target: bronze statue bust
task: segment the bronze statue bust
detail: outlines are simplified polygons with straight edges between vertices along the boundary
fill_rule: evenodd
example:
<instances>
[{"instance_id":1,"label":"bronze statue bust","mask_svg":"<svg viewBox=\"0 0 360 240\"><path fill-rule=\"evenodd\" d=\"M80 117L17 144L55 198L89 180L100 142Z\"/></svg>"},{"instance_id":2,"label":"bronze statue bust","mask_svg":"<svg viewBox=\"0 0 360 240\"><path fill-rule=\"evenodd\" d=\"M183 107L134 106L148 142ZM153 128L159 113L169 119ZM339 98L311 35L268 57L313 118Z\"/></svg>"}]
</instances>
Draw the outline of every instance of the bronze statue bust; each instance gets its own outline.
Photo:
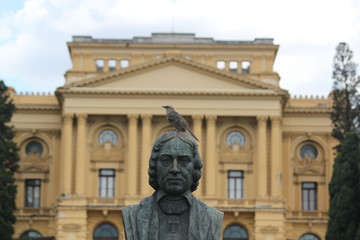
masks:
<instances>
[{"instance_id":1,"label":"bronze statue bust","mask_svg":"<svg viewBox=\"0 0 360 240\"><path fill-rule=\"evenodd\" d=\"M196 142L189 134L175 131L168 131L160 136L154 143L150 159L148 172L149 176L149 183L155 190L154 194L142 200L140 204L130 206L122 209L122 214L126 240L218 240L222 229L223 213L207 205L194 197L191 192L195 191L199 183L201 176L202 161L200 158Z\"/></svg>"}]
</instances>

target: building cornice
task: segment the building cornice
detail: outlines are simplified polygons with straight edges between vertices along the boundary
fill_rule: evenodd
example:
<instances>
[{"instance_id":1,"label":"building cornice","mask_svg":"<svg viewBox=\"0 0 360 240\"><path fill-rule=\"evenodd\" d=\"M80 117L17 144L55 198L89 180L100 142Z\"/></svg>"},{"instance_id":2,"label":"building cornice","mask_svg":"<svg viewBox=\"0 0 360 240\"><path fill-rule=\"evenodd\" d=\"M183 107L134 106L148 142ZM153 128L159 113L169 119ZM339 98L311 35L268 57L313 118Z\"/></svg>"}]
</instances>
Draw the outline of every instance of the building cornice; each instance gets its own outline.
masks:
<instances>
[{"instance_id":1,"label":"building cornice","mask_svg":"<svg viewBox=\"0 0 360 240\"><path fill-rule=\"evenodd\" d=\"M285 108L284 110L284 114L287 115L304 115L321 114L328 115L331 113L332 109L333 108L321 108L316 107L312 108Z\"/></svg>"},{"instance_id":2,"label":"building cornice","mask_svg":"<svg viewBox=\"0 0 360 240\"><path fill-rule=\"evenodd\" d=\"M60 88L56 91L58 95L59 94L68 96L73 95L91 95L126 96L203 96L226 97L242 97L240 96L249 97L265 96L272 97L280 97L287 96L287 92L278 92L271 90L231 90L227 89L221 90L205 90L183 89L179 90L173 89L115 89L95 88L73 87L68 88Z\"/></svg>"},{"instance_id":3,"label":"building cornice","mask_svg":"<svg viewBox=\"0 0 360 240\"><path fill-rule=\"evenodd\" d=\"M52 113L60 113L61 111L60 106L58 105L49 105L43 104L45 105L39 104L16 104L16 111L17 113L22 112L33 112Z\"/></svg>"}]
</instances>

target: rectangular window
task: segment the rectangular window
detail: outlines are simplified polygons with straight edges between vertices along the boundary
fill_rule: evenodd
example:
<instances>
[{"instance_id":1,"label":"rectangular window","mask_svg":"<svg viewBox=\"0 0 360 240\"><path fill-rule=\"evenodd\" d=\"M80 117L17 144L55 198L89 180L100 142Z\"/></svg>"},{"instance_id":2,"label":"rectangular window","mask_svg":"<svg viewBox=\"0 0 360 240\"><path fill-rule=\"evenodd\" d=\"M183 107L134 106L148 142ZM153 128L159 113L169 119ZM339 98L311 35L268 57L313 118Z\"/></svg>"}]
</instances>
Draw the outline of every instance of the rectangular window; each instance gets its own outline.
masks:
<instances>
[{"instance_id":1,"label":"rectangular window","mask_svg":"<svg viewBox=\"0 0 360 240\"><path fill-rule=\"evenodd\" d=\"M125 59L121 59L123 60L120 60L120 66L122 69L130 67L129 66L129 60Z\"/></svg>"},{"instance_id":2,"label":"rectangular window","mask_svg":"<svg viewBox=\"0 0 360 240\"><path fill-rule=\"evenodd\" d=\"M228 171L228 198L235 199L239 199L244 198L244 190L243 186L244 182L244 178L243 171L239 171L231 170L233 171Z\"/></svg>"},{"instance_id":3,"label":"rectangular window","mask_svg":"<svg viewBox=\"0 0 360 240\"><path fill-rule=\"evenodd\" d=\"M39 208L40 206L41 186L41 180L37 179L26 179L25 182L25 207Z\"/></svg>"},{"instance_id":4,"label":"rectangular window","mask_svg":"<svg viewBox=\"0 0 360 240\"><path fill-rule=\"evenodd\" d=\"M102 197L114 197L115 193L115 170L113 169L100 169L99 172L99 196Z\"/></svg>"},{"instance_id":5,"label":"rectangular window","mask_svg":"<svg viewBox=\"0 0 360 240\"><path fill-rule=\"evenodd\" d=\"M116 69L116 60L110 60L108 61L109 71L115 71Z\"/></svg>"},{"instance_id":6,"label":"rectangular window","mask_svg":"<svg viewBox=\"0 0 360 240\"><path fill-rule=\"evenodd\" d=\"M248 61L242 61L241 65L242 69L241 72L245 74L248 73L250 73L250 62Z\"/></svg>"},{"instance_id":7,"label":"rectangular window","mask_svg":"<svg viewBox=\"0 0 360 240\"><path fill-rule=\"evenodd\" d=\"M96 62L96 70L97 72L101 72L104 71L104 60L100 59L97 59Z\"/></svg>"},{"instance_id":8,"label":"rectangular window","mask_svg":"<svg viewBox=\"0 0 360 240\"><path fill-rule=\"evenodd\" d=\"M232 72L238 72L238 62L236 61L230 61L229 64L229 71Z\"/></svg>"},{"instance_id":9,"label":"rectangular window","mask_svg":"<svg viewBox=\"0 0 360 240\"><path fill-rule=\"evenodd\" d=\"M317 183L313 182L303 182L302 185L302 210L317 210Z\"/></svg>"},{"instance_id":10,"label":"rectangular window","mask_svg":"<svg viewBox=\"0 0 360 240\"><path fill-rule=\"evenodd\" d=\"M225 68L225 61L219 60L221 61L217 61L216 64L217 68L221 70L224 70Z\"/></svg>"}]
</instances>

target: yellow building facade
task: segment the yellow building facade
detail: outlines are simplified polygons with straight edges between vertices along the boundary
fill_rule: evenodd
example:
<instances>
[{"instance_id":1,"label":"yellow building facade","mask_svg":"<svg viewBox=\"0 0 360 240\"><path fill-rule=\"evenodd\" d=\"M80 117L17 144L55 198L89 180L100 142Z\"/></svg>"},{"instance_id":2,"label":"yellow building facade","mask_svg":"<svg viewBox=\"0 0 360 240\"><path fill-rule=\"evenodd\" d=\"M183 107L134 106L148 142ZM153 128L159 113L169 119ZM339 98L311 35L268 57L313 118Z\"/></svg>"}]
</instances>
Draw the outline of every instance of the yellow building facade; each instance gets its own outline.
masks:
<instances>
[{"instance_id":1,"label":"yellow building facade","mask_svg":"<svg viewBox=\"0 0 360 240\"><path fill-rule=\"evenodd\" d=\"M96 39L89 36L74 36L68 46L73 66L65 74L66 83L53 94L27 94L11 92L17 110L12 119L20 152L20 169L16 176L18 187L15 238L36 237L54 237L58 240L107 240L124 239L121 215L121 208L136 203L153 192L148 183L147 167L152 144L159 135L171 128L166 120L163 105L171 105L186 118L191 128L200 141L199 147L204 166L199 188L194 193L199 199L224 212L222 239L275 240L295 239L308 240L325 239L329 203L327 187L331 177L334 156L332 147L337 143L331 136L331 122L329 118L331 103L329 98L307 97L292 98L287 91L279 87L280 76L272 70L279 46L274 44L272 39L256 39L252 41L218 41L211 38L199 38L192 34L156 33L148 37L135 37L131 39Z\"/></svg>"}]
</instances>

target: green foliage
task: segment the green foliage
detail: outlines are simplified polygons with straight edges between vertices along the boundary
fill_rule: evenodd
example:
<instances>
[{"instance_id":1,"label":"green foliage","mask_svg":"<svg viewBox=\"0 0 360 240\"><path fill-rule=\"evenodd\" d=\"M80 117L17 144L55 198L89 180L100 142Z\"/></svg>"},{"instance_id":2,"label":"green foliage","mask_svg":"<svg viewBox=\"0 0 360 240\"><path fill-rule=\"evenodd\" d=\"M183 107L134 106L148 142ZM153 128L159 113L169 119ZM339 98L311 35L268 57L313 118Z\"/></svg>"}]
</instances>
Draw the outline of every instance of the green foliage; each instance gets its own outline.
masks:
<instances>
[{"instance_id":1,"label":"green foliage","mask_svg":"<svg viewBox=\"0 0 360 240\"><path fill-rule=\"evenodd\" d=\"M359 149L360 139L357 133L352 132L346 134L341 150L335 159L332 179L329 185L330 199L329 219L326 237L327 240L354 240L357 234L360 221L360 206L359 179L360 147Z\"/></svg>"},{"instance_id":2,"label":"green foliage","mask_svg":"<svg viewBox=\"0 0 360 240\"><path fill-rule=\"evenodd\" d=\"M353 53L346 43L339 43L336 49L333 66L333 76L334 82L332 95L333 105L333 110L330 115L333 125L332 136L339 141L339 145L335 149L339 152L346 133L354 131L359 132L359 120L360 104L359 106L360 97L358 91L360 84L360 78L356 76L356 69L357 65L352 61Z\"/></svg>"},{"instance_id":3,"label":"green foliage","mask_svg":"<svg viewBox=\"0 0 360 240\"><path fill-rule=\"evenodd\" d=\"M0 200L0 232L1 240L11 240L11 237L14 232L13 225L15 223L16 219L14 215L15 208L16 188L14 174L18 168L18 164L19 159L18 154L18 149L16 143L12 141L14 134L12 127L8 126L7 123L10 122L12 115L15 110L15 105L11 101L8 94L6 85L0 79Z\"/></svg>"},{"instance_id":4,"label":"green foliage","mask_svg":"<svg viewBox=\"0 0 360 240\"><path fill-rule=\"evenodd\" d=\"M339 43L336 49L336 54L334 58L333 73L334 85L332 94L333 106L333 110L330 116L333 125L332 136L340 142L335 148L337 152L334 164L333 173L329 186L330 199L329 218L326 236L326 240L360 240L360 172L359 168L360 160L360 153L359 124L360 96L358 92L360 82L360 78L356 76L356 64L352 62L353 53L346 43Z\"/></svg>"}]
</instances>

